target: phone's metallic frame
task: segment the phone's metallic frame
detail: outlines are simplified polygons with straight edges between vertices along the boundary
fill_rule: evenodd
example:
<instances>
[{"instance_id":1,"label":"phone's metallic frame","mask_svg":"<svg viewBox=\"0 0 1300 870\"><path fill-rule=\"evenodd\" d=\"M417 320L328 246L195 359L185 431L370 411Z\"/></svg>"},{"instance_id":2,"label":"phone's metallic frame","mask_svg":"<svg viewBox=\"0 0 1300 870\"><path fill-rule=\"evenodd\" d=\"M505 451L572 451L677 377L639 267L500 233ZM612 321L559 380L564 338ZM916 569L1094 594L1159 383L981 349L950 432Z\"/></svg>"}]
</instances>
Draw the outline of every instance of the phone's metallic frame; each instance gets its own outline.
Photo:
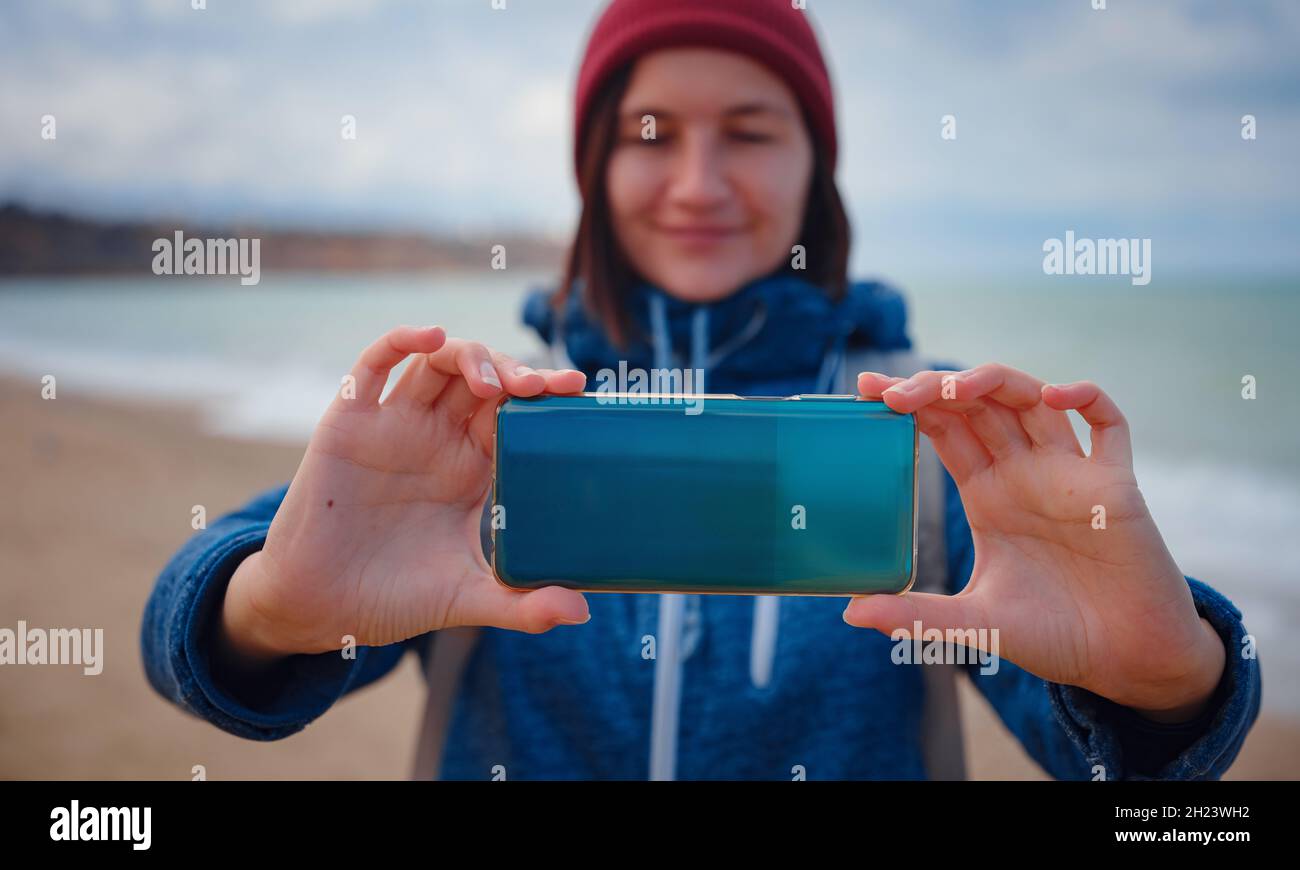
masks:
<instances>
[{"instance_id":1,"label":"phone's metallic frame","mask_svg":"<svg viewBox=\"0 0 1300 870\"><path fill-rule=\"evenodd\" d=\"M913 444L913 545L910 576L905 586L896 593L870 593L745 592L670 590L643 588L600 589L594 588L566 587L584 593L629 594L645 593L654 594L687 594L744 596L773 595L796 597L852 597L856 595L883 594L901 595L910 591L917 580L919 545L919 428L914 414L906 414L912 418ZM634 396L639 399L652 398L669 398L682 401L689 399L716 399L740 401L759 399L763 400L836 399L854 399L865 402L860 396L825 394L803 394L781 397L746 397L735 394L691 394L584 392L566 395L605 399ZM498 505L498 487L497 470L499 443L498 437L501 412L509 398L533 398L505 396L501 398L494 416L493 453L492 506ZM512 586L502 579L497 570L497 530L494 525L491 529L492 553L491 568L493 576L502 587L515 592L534 591Z\"/></svg>"}]
</instances>

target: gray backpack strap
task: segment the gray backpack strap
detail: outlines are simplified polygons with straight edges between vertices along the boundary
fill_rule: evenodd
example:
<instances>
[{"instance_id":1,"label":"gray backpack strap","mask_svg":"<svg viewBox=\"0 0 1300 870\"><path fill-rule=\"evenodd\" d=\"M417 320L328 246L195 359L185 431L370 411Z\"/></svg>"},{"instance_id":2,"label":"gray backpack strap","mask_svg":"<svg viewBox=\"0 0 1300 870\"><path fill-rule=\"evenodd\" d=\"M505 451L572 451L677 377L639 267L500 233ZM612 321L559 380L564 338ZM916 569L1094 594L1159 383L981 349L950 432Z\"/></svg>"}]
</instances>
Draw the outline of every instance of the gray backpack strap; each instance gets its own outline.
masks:
<instances>
[{"instance_id":1,"label":"gray backpack strap","mask_svg":"<svg viewBox=\"0 0 1300 870\"><path fill-rule=\"evenodd\" d=\"M962 780L966 778L955 665L921 663L926 687L922 727L922 742L928 777L934 780ZM942 465L928 437L921 435L918 445L918 492L917 577L913 589L919 592L951 594L948 574L945 521L945 500ZM873 371L893 377L903 377L934 367L911 351L884 352L872 350L848 351L843 360L836 389L841 394L856 393L858 372Z\"/></svg>"},{"instance_id":2,"label":"gray backpack strap","mask_svg":"<svg viewBox=\"0 0 1300 870\"><path fill-rule=\"evenodd\" d=\"M448 733L451 713L463 675L482 629L472 626L462 626L429 632L429 646L424 665L424 673L427 684L427 698L411 776L413 780L426 781L439 778L441 761ZM534 368L558 367L565 368L572 367L564 353L562 344L556 343L544 353L526 356L520 361ZM485 503L480 525L481 546L488 561L492 560L491 515L492 503Z\"/></svg>"},{"instance_id":3,"label":"gray backpack strap","mask_svg":"<svg viewBox=\"0 0 1300 870\"><path fill-rule=\"evenodd\" d=\"M429 647L424 664L424 673L428 688L423 720L418 739L411 779L423 781L438 779L440 774L441 760L448 734L451 713L460 683L480 633L477 626L459 626L429 632ZM480 523L481 547L490 561L492 552L491 529L491 501L485 504Z\"/></svg>"},{"instance_id":4,"label":"gray backpack strap","mask_svg":"<svg viewBox=\"0 0 1300 870\"><path fill-rule=\"evenodd\" d=\"M478 627L463 626L430 631L430 648L426 658L424 671L428 686L426 705L411 776L413 780L427 781L439 779L442 757L450 724L450 716L461 679L479 634Z\"/></svg>"}]
</instances>

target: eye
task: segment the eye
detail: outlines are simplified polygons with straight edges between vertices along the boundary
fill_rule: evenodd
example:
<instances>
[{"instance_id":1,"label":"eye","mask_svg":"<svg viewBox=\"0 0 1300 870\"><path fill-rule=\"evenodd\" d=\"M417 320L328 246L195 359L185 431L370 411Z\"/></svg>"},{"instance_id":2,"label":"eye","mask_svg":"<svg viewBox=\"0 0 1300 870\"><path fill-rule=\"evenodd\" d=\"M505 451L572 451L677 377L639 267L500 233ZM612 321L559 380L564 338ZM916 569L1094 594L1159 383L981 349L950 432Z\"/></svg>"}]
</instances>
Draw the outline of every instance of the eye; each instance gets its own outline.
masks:
<instances>
[{"instance_id":1,"label":"eye","mask_svg":"<svg viewBox=\"0 0 1300 870\"><path fill-rule=\"evenodd\" d=\"M620 142L624 144L646 146L651 147L662 146L671 141L671 136L664 134L661 130L655 137L647 137L643 135L639 126L637 129L625 132L620 138Z\"/></svg>"},{"instance_id":2,"label":"eye","mask_svg":"<svg viewBox=\"0 0 1300 870\"><path fill-rule=\"evenodd\" d=\"M733 130L728 132L728 138L737 142L751 144L765 143L773 141L775 137L768 133L762 131L752 130Z\"/></svg>"}]
</instances>

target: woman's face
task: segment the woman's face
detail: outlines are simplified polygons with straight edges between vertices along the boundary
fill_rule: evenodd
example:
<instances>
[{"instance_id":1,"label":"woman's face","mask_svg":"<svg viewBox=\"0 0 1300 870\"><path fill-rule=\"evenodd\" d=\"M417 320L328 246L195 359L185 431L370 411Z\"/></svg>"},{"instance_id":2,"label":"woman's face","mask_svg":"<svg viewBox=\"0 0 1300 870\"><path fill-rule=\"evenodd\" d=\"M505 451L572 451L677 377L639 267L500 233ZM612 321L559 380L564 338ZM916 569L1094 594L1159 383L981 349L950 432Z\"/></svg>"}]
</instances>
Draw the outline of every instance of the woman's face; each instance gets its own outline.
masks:
<instances>
[{"instance_id":1,"label":"woman's face","mask_svg":"<svg viewBox=\"0 0 1300 870\"><path fill-rule=\"evenodd\" d=\"M619 138L607 163L606 188L616 236L631 264L642 277L673 296L697 303L725 298L751 280L767 274L789 259L801 228L813 169L812 143L793 92L773 72L743 55L707 48L662 49L638 60L619 108ZM649 137L648 115L653 117L653 139Z\"/></svg>"}]
</instances>

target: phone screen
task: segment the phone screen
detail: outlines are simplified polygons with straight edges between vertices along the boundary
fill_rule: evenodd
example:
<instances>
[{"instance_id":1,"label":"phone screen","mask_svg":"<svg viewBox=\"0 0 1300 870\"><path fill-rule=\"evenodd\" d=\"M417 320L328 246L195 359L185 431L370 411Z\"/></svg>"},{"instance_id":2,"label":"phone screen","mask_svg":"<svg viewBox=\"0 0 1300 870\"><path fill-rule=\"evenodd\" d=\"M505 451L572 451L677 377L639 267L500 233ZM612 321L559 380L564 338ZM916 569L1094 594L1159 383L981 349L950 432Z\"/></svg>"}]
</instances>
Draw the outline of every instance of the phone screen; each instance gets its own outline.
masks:
<instances>
[{"instance_id":1,"label":"phone screen","mask_svg":"<svg viewBox=\"0 0 1300 870\"><path fill-rule=\"evenodd\" d=\"M913 581L915 560L917 431L913 417L855 397L695 397L697 404L635 396L583 395L508 399L498 410L493 515L494 569L501 583L524 590L553 584L589 591L839 595L904 591Z\"/></svg>"}]
</instances>

